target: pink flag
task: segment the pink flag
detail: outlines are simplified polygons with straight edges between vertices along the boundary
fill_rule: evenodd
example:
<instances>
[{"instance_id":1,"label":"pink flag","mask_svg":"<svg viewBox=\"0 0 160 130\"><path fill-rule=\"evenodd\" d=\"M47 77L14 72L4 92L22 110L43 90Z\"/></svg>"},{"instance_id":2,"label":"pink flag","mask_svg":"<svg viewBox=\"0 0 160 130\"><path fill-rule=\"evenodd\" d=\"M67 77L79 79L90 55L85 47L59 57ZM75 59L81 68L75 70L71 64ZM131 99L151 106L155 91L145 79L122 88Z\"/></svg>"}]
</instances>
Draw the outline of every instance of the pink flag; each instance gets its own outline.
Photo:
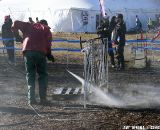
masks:
<instances>
[{"instance_id":1,"label":"pink flag","mask_svg":"<svg viewBox=\"0 0 160 130\"><path fill-rule=\"evenodd\" d=\"M100 11L103 18L104 17L106 16L105 11L104 0L99 0L100 7Z\"/></svg>"}]
</instances>

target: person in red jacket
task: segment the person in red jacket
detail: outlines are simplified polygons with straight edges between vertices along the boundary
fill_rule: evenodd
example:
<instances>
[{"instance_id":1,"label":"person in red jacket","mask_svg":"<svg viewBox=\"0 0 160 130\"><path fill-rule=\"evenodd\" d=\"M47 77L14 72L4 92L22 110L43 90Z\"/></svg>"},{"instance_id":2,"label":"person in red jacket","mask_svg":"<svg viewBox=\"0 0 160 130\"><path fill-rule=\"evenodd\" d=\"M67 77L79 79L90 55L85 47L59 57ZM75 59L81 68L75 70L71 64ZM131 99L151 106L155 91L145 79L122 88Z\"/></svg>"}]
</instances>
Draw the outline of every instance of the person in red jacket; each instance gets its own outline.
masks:
<instances>
[{"instance_id":1,"label":"person in red jacket","mask_svg":"<svg viewBox=\"0 0 160 130\"><path fill-rule=\"evenodd\" d=\"M26 76L28 88L28 103L31 104L36 104L37 102L35 96L35 82L36 72L38 73L39 77L38 76L39 89L40 103L43 104L47 103L48 101L46 97L47 97L47 95L48 75L46 69L46 55L48 59L53 61L55 59L54 58L51 54L51 45L52 35L50 31L50 28L46 20L42 20L38 23L34 23L34 24L28 22L16 21L14 22L12 27L14 31L20 30L23 34L23 46L22 48L24 59L26 71Z\"/></svg>"}]
</instances>

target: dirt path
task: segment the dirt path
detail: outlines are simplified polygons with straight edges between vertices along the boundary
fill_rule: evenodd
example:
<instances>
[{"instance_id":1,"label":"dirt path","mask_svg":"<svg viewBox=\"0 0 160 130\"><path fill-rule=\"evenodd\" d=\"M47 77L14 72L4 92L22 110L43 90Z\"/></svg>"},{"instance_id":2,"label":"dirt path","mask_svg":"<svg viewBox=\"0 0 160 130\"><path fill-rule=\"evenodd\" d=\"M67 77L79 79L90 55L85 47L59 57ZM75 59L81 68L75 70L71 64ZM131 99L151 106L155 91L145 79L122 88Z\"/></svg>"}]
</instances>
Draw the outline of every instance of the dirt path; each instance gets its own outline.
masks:
<instances>
[{"instance_id":1,"label":"dirt path","mask_svg":"<svg viewBox=\"0 0 160 130\"><path fill-rule=\"evenodd\" d=\"M118 130L123 129L124 126L141 126L160 125L160 113L159 109L125 109L111 108L103 105L88 105L87 109L83 109L82 97L66 97L64 96L56 97L52 94L54 89L60 87L79 87L82 85L68 73L66 71L66 65L58 64L48 64L49 76L49 80L48 97L52 103L48 106L37 105L33 106L40 115L39 116L35 113L31 107L27 105L27 99L26 95L27 89L25 79L24 70L24 66L21 62L15 67L11 66L4 62L1 62L0 65L0 126L0 130ZM144 86L149 86L148 91L150 87L159 88L160 81L159 77L160 75L160 71L149 69L151 70L141 70L143 69L135 70L127 70L122 72L118 72L111 69L109 74L110 86L113 86L111 91L115 96L119 92L123 90L123 95L127 92L129 92L128 86L131 88L135 88L130 91L132 96L136 96L140 92L136 89L140 87L145 88ZM69 65L69 69L73 72L81 76L83 75L83 66L79 65ZM119 93L118 97L122 96ZM159 102L156 103L159 104Z\"/></svg>"}]
</instances>

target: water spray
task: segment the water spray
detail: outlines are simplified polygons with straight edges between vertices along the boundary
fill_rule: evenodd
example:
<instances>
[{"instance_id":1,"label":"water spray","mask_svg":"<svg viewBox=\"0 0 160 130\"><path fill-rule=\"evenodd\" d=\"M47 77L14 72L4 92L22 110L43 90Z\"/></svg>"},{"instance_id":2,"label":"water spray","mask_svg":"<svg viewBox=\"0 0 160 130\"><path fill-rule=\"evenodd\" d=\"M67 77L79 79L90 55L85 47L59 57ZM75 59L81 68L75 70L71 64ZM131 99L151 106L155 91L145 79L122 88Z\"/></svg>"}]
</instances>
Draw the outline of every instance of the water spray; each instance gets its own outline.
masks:
<instances>
[{"instance_id":1,"label":"water spray","mask_svg":"<svg viewBox=\"0 0 160 130\"><path fill-rule=\"evenodd\" d=\"M105 93L102 89L97 86L94 85L89 82L86 82L85 79L84 79L79 76L68 70L67 71L81 83L83 88L86 86L90 88L90 92L88 93L93 94L98 98L99 98L99 102L97 103L110 106L120 106L124 105L122 102L112 96L108 93ZM86 101L84 101L84 102L84 107L86 104L85 105ZM84 91L85 93L85 88Z\"/></svg>"}]
</instances>

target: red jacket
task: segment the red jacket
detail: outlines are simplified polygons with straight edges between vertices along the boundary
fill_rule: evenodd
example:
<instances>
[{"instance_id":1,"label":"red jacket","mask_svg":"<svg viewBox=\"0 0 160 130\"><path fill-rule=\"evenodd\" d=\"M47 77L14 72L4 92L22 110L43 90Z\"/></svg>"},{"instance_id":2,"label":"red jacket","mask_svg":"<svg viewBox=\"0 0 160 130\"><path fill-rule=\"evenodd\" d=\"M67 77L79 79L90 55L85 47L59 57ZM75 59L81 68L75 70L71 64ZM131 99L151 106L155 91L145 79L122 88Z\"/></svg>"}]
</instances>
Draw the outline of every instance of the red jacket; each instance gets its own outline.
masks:
<instances>
[{"instance_id":1,"label":"red jacket","mask_svg":"<svg viewBox=\"0 0 160 130\"><path fill-rule=\"evenodd\" d=\"M47 26L43 25L39 23L32 24L27 22L17 21L15 21L13 25L13 29L20 29L18 30L22 31L23 35L23 46L22 50L23 52L28 50L33 51L38 51L42 52L46 54L51 54L51 45L52 35L50 31L50 28Z\"/></svg>"}]
</instances>

